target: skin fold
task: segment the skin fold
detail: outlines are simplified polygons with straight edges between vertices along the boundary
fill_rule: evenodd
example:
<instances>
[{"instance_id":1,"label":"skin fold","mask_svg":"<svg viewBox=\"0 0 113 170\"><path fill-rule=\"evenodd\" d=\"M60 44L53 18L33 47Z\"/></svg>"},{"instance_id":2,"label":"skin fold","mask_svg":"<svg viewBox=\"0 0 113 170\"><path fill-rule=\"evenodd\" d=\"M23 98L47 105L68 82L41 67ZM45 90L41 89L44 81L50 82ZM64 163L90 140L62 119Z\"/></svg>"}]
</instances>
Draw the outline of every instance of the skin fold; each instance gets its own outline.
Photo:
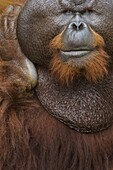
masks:
<instances>
[{"instance_id":1,"label":"skin fold","mask_svg":"<svg viewBox=\"0 0 113 170\"><path fill-rule=\"evenodd\" d=\"M101 0L97 1L93 0L46 0L28 0L23 8L19 6L14 7L10 5L0 16L0 154L0 169L3 170L77 170L113 170L113 124L113 87L113 77L112 60L113 50L112 46L113 40L113 17L112 13L113 9L113 3L109 0Z\"/></svg>"}]
</instances>

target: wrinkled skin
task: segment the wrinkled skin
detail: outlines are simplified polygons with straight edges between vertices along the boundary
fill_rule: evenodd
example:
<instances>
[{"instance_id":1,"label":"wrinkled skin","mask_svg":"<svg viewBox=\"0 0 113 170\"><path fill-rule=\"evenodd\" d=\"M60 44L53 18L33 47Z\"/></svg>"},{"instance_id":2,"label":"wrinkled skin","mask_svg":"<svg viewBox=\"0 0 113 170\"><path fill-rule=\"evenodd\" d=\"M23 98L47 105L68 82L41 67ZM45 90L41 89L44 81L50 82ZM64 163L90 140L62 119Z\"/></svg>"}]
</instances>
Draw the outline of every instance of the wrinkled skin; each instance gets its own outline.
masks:
<instances>
[{"instance_id":1,"label":"wrinkled skin","mask_svg":"<svg viewBox=\"0 0 113 170\"><path fill-rule=\"evenodd\" d=\"M62 87L61 83L55 84L58 78L58 74L55 80L48 71L50 68L44 71L43 67L44 68L48 68L51 61L52 55L49 46L54 37L61 33L65 29L67 29L67 37L69 32L67 28L72 21L76 22L78 17L78 21L83 22L90 30L90 28L103 37L105 45L106 56L108 55L112 57L113 50L111 45L113 41L113 15L111 15L113 8L113 3L110 1L93 1L95 0L87 1L71 1L56 0L54 1L50 0L45 3L45 1L38 1L32 0L27 3L21 13L18 20L17 30L17 34L20 46L25 55L33 62L39 67L39 85L37 90L37 94L44 107L54 116L58 118L65 123L74 128L78 131L89 132L93 132L102 130L106 128L112 124L113 116L113 108L112 104L113 98L112 83L113 79L109 69L108 77L104 76L98 83L92 82L88 82L83 78L79 78L73 83L73 87L68 88ZM64 32L64 37L62 41L63 47L60 48L60 50L69 51L73 51L77 46L76 38L78 38L78 42L80 41L80 45L78 44L78 48L83 43L81 36L82 34L77 37L74 34L75 38L74 43L70 42L70 48L68 43L69 38L67 38ZM77 59L70 61L71 60L68 55L70 63L76 62L80 66L85 63L87 59ZM87 47L93 44L93 35L90 39L86 38L85 42ZM99 76L98 69L96 74L96 72L92 74ZM87 35L87 37L91 37L90 32L88 36L85 31L84 35ZM42 69L40 72L40 65ZM64 58L64 63L69 61L68 60L65 62ZM108 14L108 8L110 12ZM104 74L99 77L103 77ZM92 57L90 55L89 59ZM71 47L75 45L75 47ZM91 69L94 67L93 65ZM59 94L59 98L57 97Z\"/></svg>"},{"instance_id":2,"label":"wrinkled skin","mask_svg":"<svg viewBox=\"0 0 113 170\"><path fill-rule=\"evenodd\" d=\"M113 168L113 121L113 70L112 65L113 50L112 46L113 40L113 2L110 0L67 0L28 0L24 8L20 11L20 7L10 7L1 15L0 36L0 105L1 113L0 122L0 151L1 155L0 160L0 169L3 170L60 170L112 170ZM95 42L93 38L93 32L102 37L100 43L105 56L103 62L105 74L96 81L91 81L83 74L72 81L72 84L67 85L60 82L58 77L51 72L51 67L52 59L57 57L57 55L53 57L54 51L55 44L54 44L56 36L61 37L63 44L56 43L60 50L66 50L73 50L71 52L76 49L76 45L83 37L81 33L77 42L73 38L74 44L71 38L68 44L68 36L70 25L74 19L74 22L82 20L86 27L87 32L85 44L93 47ZM70 65L72 69L77 63L81 69L81 65L91 60L92 55L87 55L80 58L75 56ZM70 55L67 57L59 55L64 67L71 59ZM91 54L97 49L94 47ZM89 43L89 39L94 41ZM77 15L79 19L77 21ZM95 68L97 68L95 63Z\"/></svg>"},{"instance_id":3,"label":"wrinkled skin","mask_svg":"<svg viewBox=\"0 0 113 170\"><path fill-rule=\"evenodd\" d=\"M86 1L83 5L81 0L81 5L76 5L76 0L71 2L72 1L66 1L58 0L60 1L55 0L55 1L51 0L47 1L47 3L46 4L44 0L40 1L33 1L33 0L27 3L24 10L23 11L18 22L19 27L18 30L18 36L19 42L23 51L26 55L28 57L34 62L38 64L42 64L43 63L44 65L50 61L51 56L47 47L52 39L61 32L70 21L71 19L75 17L75 13L78 12L82 13L82 16L87 23L96 31L101 35L102 35L106 43L107 52L111 55L113 52L112 46L111 45L113 41L113 23L113 16L111 15L113 8L112 1L108 0L109 1L100 1L102 0L97 1L91 0L90 4L87 0ZM109 8L109 12L108 14L108 10Z\"/></svg>"}]
</instances>

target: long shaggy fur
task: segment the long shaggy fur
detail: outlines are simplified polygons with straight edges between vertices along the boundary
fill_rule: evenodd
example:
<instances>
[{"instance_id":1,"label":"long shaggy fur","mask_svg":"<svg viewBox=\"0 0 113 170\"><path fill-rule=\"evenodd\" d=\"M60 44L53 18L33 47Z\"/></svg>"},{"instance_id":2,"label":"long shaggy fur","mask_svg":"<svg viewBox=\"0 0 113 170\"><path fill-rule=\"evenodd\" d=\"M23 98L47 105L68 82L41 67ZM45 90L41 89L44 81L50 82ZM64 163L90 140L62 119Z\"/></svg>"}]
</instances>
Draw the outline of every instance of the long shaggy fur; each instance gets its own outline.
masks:
<instances>
[{"instance_id":1,"label":"long shaggy fur","mask_svg":"<svg viewBox=\"0 0 113 170\"><path fill-rule=\"evenodd\" d=\"M110 128L100 133L92 134L85 134L79 133L71 129L67 126L57 120L50 115L46 111L42 106L35 95L35 91L33 94L29 93L22 94L22 99L17 93L20 86L24 88L24 85L18 82L26 81L25 77L22 74L21 70L18 70L14 64L9 58L8 62L4 57L4 61L0 58L0 122L0 170L112 170L113 139L113 127ZM100 50L99 55L93 56L84 66L84 73L86 78L95 80L98 76L102 76L107 73L107 58L108 58L103 50ZM76 77L75 72L78 76L81 72L81 68L73 68L71 64L63 65L61 61L59 60L59 56L55 53L51 69L53 67L52 72L58 75L64 82L68 84ZM102 42L100 40L95 42ZM55 65L58 64L57 68ZM63 76L66 74L67 77ZM93 66L95 68L92 70ZM91 68L90 66L92 64Z\"/></svg>"},{"instance_id":2,"label":"long shaggy fur","mask_svg":"<svg viewBox=\"0 0 113 170\"><path fill-rule=\"evenodd\" d=\"M49 170L111 170L113 169L109 166L112 165L111 159L112 161L113 145L113 127L110 128L100 133L92 134L85 134L79 133L69 128L65 125L49 115L43 108L39 102L34 96L30 99L17 102L10 102L7 100L3 100L0 108L2 111L0 114L0 169L3 170Z\"/></svg>"},{"instance_id":3,"label":"long shaggy fur","mask_svg":"<svg viewBox=\"0 0 113 170\"><path fill-rule=\"evenodd\" d=\"M0 61L0 83L0 96L1 94L0 103L0 170L111 170L112 162L113 144L113 127L100 133L94 134L85 134L79 133L71 129L67 126L57 120L47 113L38 100L34 94L30 93L23 94L23 97L20 96L16 97L18 90L17 82L9 81L12 75L16 81L20 77L21 73L15 72L16 68L11 65L10 61ZM15 73L15 78L13 73Z\"/></svg>"}]
</instances>

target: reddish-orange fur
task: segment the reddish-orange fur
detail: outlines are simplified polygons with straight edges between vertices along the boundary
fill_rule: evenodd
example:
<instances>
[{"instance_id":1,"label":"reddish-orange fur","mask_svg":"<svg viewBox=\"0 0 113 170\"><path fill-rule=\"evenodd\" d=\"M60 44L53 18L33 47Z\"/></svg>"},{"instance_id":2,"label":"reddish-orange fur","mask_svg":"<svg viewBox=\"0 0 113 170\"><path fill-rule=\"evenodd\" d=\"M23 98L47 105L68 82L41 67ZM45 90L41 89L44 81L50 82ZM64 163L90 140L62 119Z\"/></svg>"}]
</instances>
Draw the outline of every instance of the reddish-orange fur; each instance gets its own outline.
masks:
<instances>
[{"instance_id":1,"label":"reddish-orange fur","mask_svg":"<svg viewBox=\"0 0 113 170\"><path fill-rule=\"evenodd\" d=\"M13 56L13 50L9 47L11 54L8 54L9 58L3 52L0 55L6 56L6 58L0 60L0 103L0 170L112 170L111 165L112 167L113 140L113 126L110 127L102 132L94 134L88 134L78 133L51 116L42 106L36 96L26 92L25 96L23 92L19 97L17 93L19 86L24 87L13 80L23 79L19 82L23 82L25 78L22 75L22 74L13 64L11 56ZM87 61L87 63L84 67L83 73L88 80L95 81L99 78L103 77L107 72L107 63L108 57L103 49L103 40L99 36L95 37L96 40L94 44L99 46L98 55L94 56L96 54L93 53L92 59ZM69 85L77 75L78 77L81 72L81 68L76 67L76 69L72 67L72 64L65 64L60 60L57 52L56 52L51 62L51 67L52 73L63 83ZM61 36L56 37L56 45L55 49L59 48L63 45L61 42ZM55 45L53 39L53 45Z\"/></svg>"},{"instance_id":2,"label":"reddish-orange fur","mask_svg":"<svg viewBox=\"0 0 113 170\"><path fill-rule=\"evenodd\" d=\"M70 85L73 81L76 78L81 75L84 75L88 81L91 81L96 82L104 77L108 72L108 68L109 57L105 51L104 50L104 41L102 37L98 34L93 31L92 31L94 38L93 47L98 49L96 50L91 52L87 58L81 59L81 63L83 64L78 64L77 59L75 60L71 59L66 62L63 62L60 57L59 50L61 49L65 49L65 47L62 41L63 32L57 36L53 39L50 45L50 49L52 49L53 55L50 66L50 69L53 75L64 85Z\"/></svg>"},{"instance_id":3,"label":"reddish-orange fur","mask_svg":"<svg viewBox=\"0 0 113 170\"><path fill-rule=\"evenodd\" d=\"M16 73L15 68L10 65L10 62L2 61L1 60L0 79L1 82L0 87L1 96L0 101L0 170L113 170L109 167L113 165L111 161L112 159L113 147L113 126L104 131L99 133L93 134L85 134L79 133L60 122L55 118L52 117L43 107L36 96L29 93L23 94L23 97L19 96L20 98L16 97L18 86L16 86L14 82L9 82L11 74ZM19 76L21 74L14 74ZM10 72L7 71L10 70Z\"/></svg>"},{"instance_id":4,"label":"reddish-orange fur","mask_svg":"<svg viewBox=\"0 0 113 170\"><path fill-rule=\"evenodd\" d=\"M112 161L113 144L113 127L109 128L102 132L94 134L85 134L79 133L69 128L65 125L49 115L43 108L35 97L30 98L32 99L26 100L21 100L18 102L13 102L6 100L2 101L2 104L0 108L2 111L0 115L0 169L3 170L46 170L93 170L108 170L112 169L108 166L112 164L111 159Z\"/></svg>"}]
</instances>

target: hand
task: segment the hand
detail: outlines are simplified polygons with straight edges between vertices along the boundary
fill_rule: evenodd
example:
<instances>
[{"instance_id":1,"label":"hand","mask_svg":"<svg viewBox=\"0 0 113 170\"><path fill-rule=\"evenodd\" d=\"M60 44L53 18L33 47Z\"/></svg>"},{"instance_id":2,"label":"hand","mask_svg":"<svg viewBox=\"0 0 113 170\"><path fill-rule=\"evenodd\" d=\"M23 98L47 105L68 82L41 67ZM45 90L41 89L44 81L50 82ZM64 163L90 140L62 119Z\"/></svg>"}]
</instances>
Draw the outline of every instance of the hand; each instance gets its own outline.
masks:
<instances>
[{"instance_id":1,"label":"hand","mask_svg":"<svg viewBox=\"0 0 113 170\"><path fill-rule=\"evenodd\" d=\"M14 6L9 6L5 11L0 17L0 99L2 95L3 98L8 97L20 97L25 96L25 91L30 92L35 85L36 87L37 81L37 74L36 70L34 66L31 62L32 61L28 60L22 52L18 43L18 41L16 35L17 19L20 12L21 8L20 6L12 7Z\"/></svg>"}]
</instances>

